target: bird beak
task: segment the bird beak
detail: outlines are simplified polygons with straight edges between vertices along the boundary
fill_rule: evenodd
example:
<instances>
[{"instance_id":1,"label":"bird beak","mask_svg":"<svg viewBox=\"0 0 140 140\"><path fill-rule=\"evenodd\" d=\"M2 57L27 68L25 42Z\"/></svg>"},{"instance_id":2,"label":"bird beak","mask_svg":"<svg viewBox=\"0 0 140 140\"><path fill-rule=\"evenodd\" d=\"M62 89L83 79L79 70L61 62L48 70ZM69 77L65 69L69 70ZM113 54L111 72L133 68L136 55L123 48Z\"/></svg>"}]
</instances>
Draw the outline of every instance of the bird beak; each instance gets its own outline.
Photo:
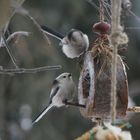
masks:
<instances>
[{"instance_id":1,"label":"bird beak","mask_svg":"<svg viewBox=\"0 0 140 140\"><path fill-rule=\"evenodd\" d=\"M67 37L64 37L59 44L61 46L69 44L68 43L68 42L66 38Z\"/></svg>"}]
</instances>

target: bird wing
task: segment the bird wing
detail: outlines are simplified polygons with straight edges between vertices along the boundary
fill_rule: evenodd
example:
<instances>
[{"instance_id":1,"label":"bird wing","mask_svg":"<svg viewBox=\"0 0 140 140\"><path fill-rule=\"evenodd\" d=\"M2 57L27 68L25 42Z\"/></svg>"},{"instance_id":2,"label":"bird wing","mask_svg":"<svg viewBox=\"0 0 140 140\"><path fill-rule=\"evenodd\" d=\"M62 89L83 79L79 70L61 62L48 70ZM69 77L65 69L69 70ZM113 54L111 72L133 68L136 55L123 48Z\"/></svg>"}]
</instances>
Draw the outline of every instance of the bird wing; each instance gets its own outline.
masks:
<instances>
[{"instance_id":1,"label":"bird wing","mask_svg":"<svg viewBox=\"0 0 140 140\"><path fill-rule=\"evenodd\" d=\"M56 94L60 88L58 85L56 87L55 85L52 89L50 96L49 105L53 102L52 101L53 98Z\"/></svg>"}]
</instances>

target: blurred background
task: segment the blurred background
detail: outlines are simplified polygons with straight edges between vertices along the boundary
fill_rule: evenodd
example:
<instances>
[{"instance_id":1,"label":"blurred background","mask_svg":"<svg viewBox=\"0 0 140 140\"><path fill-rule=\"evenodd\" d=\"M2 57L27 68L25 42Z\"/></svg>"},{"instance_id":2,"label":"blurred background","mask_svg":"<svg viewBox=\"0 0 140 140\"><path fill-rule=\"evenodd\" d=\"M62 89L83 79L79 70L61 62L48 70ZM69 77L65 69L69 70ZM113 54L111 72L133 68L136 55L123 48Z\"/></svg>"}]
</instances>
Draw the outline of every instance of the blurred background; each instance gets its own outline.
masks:
<instances>
[{"instance_id":1,"label":"blurred background","mask_svg":"<svg viewBox=\"0 0 140 140\"><path fill-rule=\"evenodd\" d=\"M10 22L7 35L17 31L27 31L31 33L29 37L21 37L14 43L9 44L16 59L16 63L21 67L28 68L40 67L46 65L62 65L62 69L49 71L33 74L22 74L0 75L0 140L37 140L41 139L54 140L54 139L61 140L71 140L79 136L88 130L92 128L94 124L89 120L82 117L78 108L73 107L63 108L54 108L50 111L47 114L38 124L31 128L31 120L47 105L52 82L61 72L71 72L76 85L78 84L79 71L78 60L76 59L72 60L65 57L60 48L58 40L48 36L49 41L44 38L32 21L26 14L30 14L40 25L46 25L65 35L71 28L76 28L81 30L88 35L91 42L98 36L92 32L92 25L99 21L99 12L90 4L85 0L38 0L26 0L22 6L24 8L17 8L18 13L15 13ZM128 35L129 41L126 52L123 52L124 60L128 67L127 71L129 84L129 94L135 104L140 106L140 38L139 40L140 32L139 28L140 26L140 19L127 13L122 18L122 23L124 26L125 31ZM19 0L12 1L12 5L10 5L8 0L1 0L0 5L1 13L0 15L2 19L0 26L7 21L6 16L9 18L12 14L14 8L18 6ZM140 128L140 114L131 114L130 124L131 122L133 128L130 128L134 140L139 140L140 136L139 132ZM10 58L5 48L1 46L0 51L0 65L4 68L14 68ZM132 1L132 10L136 15L140 17L139 7L140 3L140 0Z\"/></svg>"}]
</instances>

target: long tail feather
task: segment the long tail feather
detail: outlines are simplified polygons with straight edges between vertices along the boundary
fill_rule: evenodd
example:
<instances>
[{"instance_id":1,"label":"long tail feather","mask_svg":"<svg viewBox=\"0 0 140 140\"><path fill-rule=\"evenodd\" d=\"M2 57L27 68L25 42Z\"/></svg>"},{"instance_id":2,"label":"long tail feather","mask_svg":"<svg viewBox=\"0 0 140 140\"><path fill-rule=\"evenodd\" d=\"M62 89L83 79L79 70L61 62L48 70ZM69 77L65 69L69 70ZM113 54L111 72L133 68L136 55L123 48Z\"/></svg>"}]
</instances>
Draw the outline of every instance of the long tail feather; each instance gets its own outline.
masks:
<instances>
[{"instance_id":1,"label":"long tail feather","mask_svg":"<svg viewBox=\"0 0 140 140\"><path fill-rule=\"evenodd\" d=\"M39 121L53 106L53 104L51 104L45 108L35 119L36 120L32 121L32 125L33 125Z\"/></svg>"},{"instance_id":2,"label":"long tail feather","mask_svg":"<svg viewBox=\"0 0 140 140\"><path fill-rule=\"evenodd\" d=\"M41 27L44 32L44 33L56 38L57 39L61 41L64 37L65 36L60 33L46 26L41 26Z\"/></svg>"}]
</instances>

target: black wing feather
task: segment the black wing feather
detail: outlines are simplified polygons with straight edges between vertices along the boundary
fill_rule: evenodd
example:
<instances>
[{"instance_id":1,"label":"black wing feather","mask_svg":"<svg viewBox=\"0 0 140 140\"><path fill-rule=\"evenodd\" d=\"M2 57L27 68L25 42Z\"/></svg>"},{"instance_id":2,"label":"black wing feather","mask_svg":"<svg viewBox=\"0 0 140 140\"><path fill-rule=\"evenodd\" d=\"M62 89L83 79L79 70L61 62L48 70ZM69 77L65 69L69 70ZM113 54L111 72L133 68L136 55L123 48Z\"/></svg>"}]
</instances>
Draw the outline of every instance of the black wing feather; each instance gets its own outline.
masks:
<instances>
[{"instance_id":1,"label":"black wing feather","mask_svg":"<svg viewBox=\"0 0 140 140\"><path fill-rule=\"evenodd\" d=\"M49 102L49 106L52 102L52 98L55 96L59 89L59 85L58 88L57 86L52 94L51 94Z\"/></svg>"},{"instance_id":2,"label":"black wing feather","mask_svg":"<svg viewBox=\"0 0 140 140\"><path fill-rule=\"evenodd\" d=\"M60 38L61 39L65 38L63 37L65 36L60 33L49 27L45 26L41 26L42 29Z\"/></svg>"}]
</instances>

